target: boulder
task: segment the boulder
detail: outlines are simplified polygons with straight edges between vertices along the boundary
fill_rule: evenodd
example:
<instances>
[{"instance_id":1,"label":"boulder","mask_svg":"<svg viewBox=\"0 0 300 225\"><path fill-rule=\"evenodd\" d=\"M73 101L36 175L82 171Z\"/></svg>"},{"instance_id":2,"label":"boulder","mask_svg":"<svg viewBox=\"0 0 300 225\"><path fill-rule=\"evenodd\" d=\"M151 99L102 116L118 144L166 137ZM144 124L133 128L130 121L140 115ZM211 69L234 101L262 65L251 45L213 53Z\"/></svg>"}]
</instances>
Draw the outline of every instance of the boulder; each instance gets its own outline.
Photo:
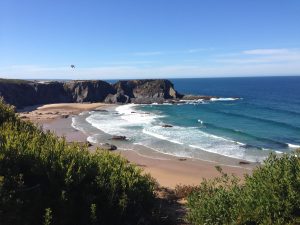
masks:
<instances>
[{"instance_id":1,"label":"boulder","mask_svg":"<svg viewBox=\"0 0 300 225\"><path fill-rule=\"evenodd\" d=\"M94 145L88 141L84 141L86 142L75 142L81 146L85 146L90 147ZM69 144L73 144L73 142L68 142Z\"/></svg>"},{"instance_id":2,"label":"boulder","mask_svg":"<svg viewBox=\"0 0 300 225\"><path fill-rule=\"evenodd\" d=\"M87 141L84 143L89 147L93 146L93 144L91 142Z\"/></svg>"},{"instance_id":3,"label":"boulder","mask_svg":"<svg viewBox=\"0 0 300 225\"><path fill-rule=\"evenodd\" d=\"M174 126L168 124L164 124L164 125L161 126L165 128L170 128Z\"/></svg>"},{"instance_id":4,"label":"boulder","mask_svg":"<svg viewBox=\"0 0 300 225\"><path fill-rule=\"evenodd\" d=\"M244 161L240 161L239 164L241 165L245 165L250 164L250 162Z\"/></svg>"},{"instance_id":5,"label":"boulder","mask_svg":"<svg viewBox=\"0 0 300 225\"><path fill-rule=\"evenodd\" d=\"M113 135L111 139L112 140L126 140L126 136L123 136Z\"/></svg>"},{"instance_id":6,"label":"boulder","mask_svg":"<svg viewBox=\"0 0 300 225\"><path fill-rule=\"evenodd\" d=\"M100 147L105 150L117 150L117 147L114 145L107 143L103 144L102 143Z\"/></svg>"}]
</instances>

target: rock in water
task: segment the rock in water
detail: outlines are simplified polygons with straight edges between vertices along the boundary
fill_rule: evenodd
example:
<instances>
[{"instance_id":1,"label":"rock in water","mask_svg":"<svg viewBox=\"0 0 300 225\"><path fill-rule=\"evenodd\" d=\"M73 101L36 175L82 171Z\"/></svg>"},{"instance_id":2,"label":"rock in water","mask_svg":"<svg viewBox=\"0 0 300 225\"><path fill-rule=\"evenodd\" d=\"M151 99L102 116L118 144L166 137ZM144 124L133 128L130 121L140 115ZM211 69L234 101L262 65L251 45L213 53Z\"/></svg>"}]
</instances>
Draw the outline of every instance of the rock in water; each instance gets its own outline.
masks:
<instances>
[{"instance_id":1,"label":"rock in water","mask_svg":"<svg viewBox=\"0 0 300 225\"><path fill-rule=\"evenodd\" d=\"M161 126L165 128L170 128L174 126L168 124L164 124L164 125Z\"/></svg>"},{"instance_id":2,"label":"rock in water","mask_svg":"<svg viewBox=\"0 0 300 225\"><path fill-rule=\"evenodd\" d=\"M239 164L241 165L245 165L250 164L250 162L244 161L240 161Z\"/></svg>"},{"instance_id":3,"label":"rock in water","mask_svg":"<svg viewBox=\"0 0 300 225\"><path fill-rule=\"evenodd\" d=\"M103 144L100 146L100 147L105 150L117 150L117 147L114 145L107 143Z\"/></svg>"},{"instance_id":4,"label":"rock in water","mask_svg":"<svg viewBox=\"0 0 300 225\"><path fill-rule=\"evenodd\" d=\"M123 136L113 135L111 139L112 140L126 140L126 136Z\"/></svg>"}]
</instances>

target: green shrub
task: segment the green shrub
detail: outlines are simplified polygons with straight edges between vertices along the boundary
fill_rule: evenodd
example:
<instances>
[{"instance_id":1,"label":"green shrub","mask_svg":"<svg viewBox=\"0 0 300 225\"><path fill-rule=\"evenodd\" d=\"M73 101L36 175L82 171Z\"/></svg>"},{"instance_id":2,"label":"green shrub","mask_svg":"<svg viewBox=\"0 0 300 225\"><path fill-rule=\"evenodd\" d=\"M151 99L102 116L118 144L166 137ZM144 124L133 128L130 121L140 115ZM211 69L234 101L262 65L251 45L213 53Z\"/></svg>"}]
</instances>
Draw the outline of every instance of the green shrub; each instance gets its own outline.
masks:
<instances>
[{"instance_id":1,"label":"green shrub","mask_svg":"<svg viewBox=\"0 0 300 225\"><path fill-rule=\"evenodd\" d=\"M58 138L51 132L44 132L31 123L22 121L16 117L12 109L0 101L0 225L12 224L16 225L39 224L118 224L130 223L135 224L143 215L151 213L154 196L153 192L154 183L150 175L142 175L140 169L132 165L128 164L126 160L119 156L105 151L98 150L93 155L84 147L74 144L67 144L64 138Z\"/></svg>"},{"instance_id":2,"label":"green shrub","mask_svg":"<svg viewBox=\"0 0 300 225\"><path fill-rule=\"evenodd\" d=\"M221 171L221 177L209 181L204 180L196 191L193 192L188 198L188 204L189 212L186 218L193 224L299 224L300 210L300 154L296 152L295 154L285 154L279 157L274 154L270 155L263 165L254 170L252 175L246 175L243 184L235 176L229 176Z\"/></svg>"}]
</instances>

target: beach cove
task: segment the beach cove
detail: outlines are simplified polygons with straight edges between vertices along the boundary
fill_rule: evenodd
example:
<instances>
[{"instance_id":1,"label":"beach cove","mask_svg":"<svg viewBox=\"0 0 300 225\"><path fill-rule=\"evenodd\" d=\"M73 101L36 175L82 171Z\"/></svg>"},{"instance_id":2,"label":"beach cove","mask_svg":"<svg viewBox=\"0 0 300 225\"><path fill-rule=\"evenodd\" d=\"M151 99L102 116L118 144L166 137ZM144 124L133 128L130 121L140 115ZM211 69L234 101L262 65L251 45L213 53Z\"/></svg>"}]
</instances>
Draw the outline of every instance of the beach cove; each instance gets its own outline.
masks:
<instances>
[{"instance_id":1,"label":"beach cove","mask_svg":"<svg viewBox=\"0 0 300 225\"><path fill-rule=\"evenodd\" d=\"M152 150L143 146L130 145L136 148L133 150L123 149L119 147L117 151L111 151L116 154L120 154L131 162L142 168L145 173L149 173L157 180L159 184L166 187L173 188L177 185L198 185L203 178L211 178L220 176L215 167L221 165L225 172L234 174L241 177L246 173L250 173L255 164L251 164L239 165L240 160L227 158L227 164L210 161L173 156L160 153ZM65 137L68 142L78 142L85 143L88 139L88 134L81 130L75 129L72 126L72 120L82 114L87 114L91 110L111 110L118 106L109 105L101 103L89 104L90 103L77 104L72 103L68 104L51 104L36 108L37 109L30 112L21 113L20 116L24 118L25 116L35 123L43 127L43 129L53 131L56 135ZM101 148L101 145L93 143L89 149L93 152L97 146ZM114 141L113 144L121 146L123 141ZM111 136L107 134L107 138L106 142L111 142ZM52 114L57 116L54 118L51 117Z\"/></svg>"}]
</instances>

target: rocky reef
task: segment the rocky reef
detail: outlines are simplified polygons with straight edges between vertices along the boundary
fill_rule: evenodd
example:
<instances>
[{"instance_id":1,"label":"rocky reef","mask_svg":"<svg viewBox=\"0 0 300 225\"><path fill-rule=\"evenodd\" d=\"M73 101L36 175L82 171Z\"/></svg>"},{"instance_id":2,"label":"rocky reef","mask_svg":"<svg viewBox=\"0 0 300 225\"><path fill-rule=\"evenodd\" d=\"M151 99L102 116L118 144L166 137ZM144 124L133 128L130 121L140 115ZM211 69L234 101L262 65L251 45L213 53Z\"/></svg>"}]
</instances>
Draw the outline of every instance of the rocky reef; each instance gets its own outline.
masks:
<instances>
[{"instance_id":1,"label":"rocky reef","mask_svg":"<svg viewBox=\"0 0 300 225\"><path fill-rule=\"evenodd\" d=\"M99 80L56 82L58 81L49 82L0 79L0 96L2 96L6 102L20 108L27 106L33 105L55 103L67 103L96 102L119 103L135 103L139 104L158 103L162 103L168 100L172 100L176 101L184 96L180 94L174 89L174 85L168 80L137 80L119 81L114 84Z\"/></svg>"}]
</instances>

